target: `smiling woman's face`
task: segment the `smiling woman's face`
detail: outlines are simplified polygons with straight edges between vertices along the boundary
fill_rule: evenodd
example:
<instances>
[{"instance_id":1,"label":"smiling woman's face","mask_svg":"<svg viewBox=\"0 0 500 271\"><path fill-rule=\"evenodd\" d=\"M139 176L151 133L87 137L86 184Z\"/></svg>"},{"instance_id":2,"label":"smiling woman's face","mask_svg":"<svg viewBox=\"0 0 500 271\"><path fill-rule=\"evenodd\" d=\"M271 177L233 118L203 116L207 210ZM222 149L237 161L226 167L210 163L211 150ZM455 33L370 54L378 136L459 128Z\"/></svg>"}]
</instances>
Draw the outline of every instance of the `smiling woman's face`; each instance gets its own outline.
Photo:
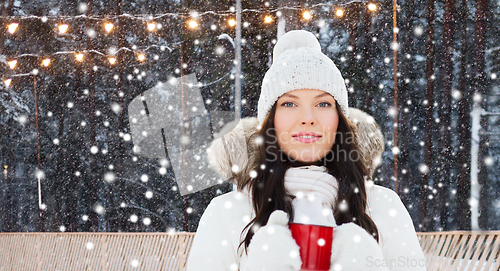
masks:
<instances>
[{"instance_id":1,"label":"smiling woman's face","mask_svg":"<svg viewBox=\"0 0 500 271\"><path fill-rule=\"evenodd\" d=\"M284 94L278 99L274 121L278 143L282 151L291 158L303 162L314 162L323 158L331 149L334 143L339 120L335 99L329 94L323 91L312 89L301 89L292 91Z\"/></svg>"}]
</instances>

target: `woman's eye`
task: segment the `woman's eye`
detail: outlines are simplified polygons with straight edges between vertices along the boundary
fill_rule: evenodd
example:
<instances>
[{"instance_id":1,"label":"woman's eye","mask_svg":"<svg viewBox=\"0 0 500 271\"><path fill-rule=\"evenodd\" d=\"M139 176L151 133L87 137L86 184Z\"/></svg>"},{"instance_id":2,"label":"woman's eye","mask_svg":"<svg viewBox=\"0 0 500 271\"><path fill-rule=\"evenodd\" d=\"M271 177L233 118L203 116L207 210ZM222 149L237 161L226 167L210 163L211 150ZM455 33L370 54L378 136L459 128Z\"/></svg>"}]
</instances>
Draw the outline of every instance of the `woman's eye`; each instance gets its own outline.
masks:
<instances>
[{"instance_id":1,"label":"woman's eye","mask_svg":"<svg viewBox=\"0 0 500 271\"><path fill-rule=\"evenodd\" d=\"M295 105L291 102L285 102L281 104L283 105L282 106L288 107L292 107Z\"/></svg>"},{"instance_id":2,"label":"woman's eye","mask_svg":"<svg viewBox=\"0 0 500 271\"><path fill-rule=\"evenodd\" d=\"M327 102L321 102L317 105L319 105L319 107L327 107L331 106L331 103Z\"/></svg>"}]
</instances>

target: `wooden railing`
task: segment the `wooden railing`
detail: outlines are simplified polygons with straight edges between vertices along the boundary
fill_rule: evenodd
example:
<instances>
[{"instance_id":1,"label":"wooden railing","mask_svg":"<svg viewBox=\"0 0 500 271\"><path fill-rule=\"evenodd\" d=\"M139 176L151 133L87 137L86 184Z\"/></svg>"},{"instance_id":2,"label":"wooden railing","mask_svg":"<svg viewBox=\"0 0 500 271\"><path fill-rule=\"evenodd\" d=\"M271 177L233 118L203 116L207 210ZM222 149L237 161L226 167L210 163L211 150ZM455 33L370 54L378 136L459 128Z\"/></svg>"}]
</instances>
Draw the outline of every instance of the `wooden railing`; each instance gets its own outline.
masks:
<instances>
[{"instance_id":1,"label":"wooden railing","mask_svg":"<svg viewBox=\"0 0 500 271\"><path fill-rule=\"evenodd\" d=\"M101 271L112 270L163 270L181 271L185 270L187 260L195 233L186 233L182 232L173 234L156 233L0 233L0 271L13 270L61 271L72 270L97 270ZM420 244L426 257L427 271L500 271L500 231L480 232L454 231L452 232L439 232L417 233Z\"/></svg>"},{"instance_id":2,"label":"wooden railing","mask_svg":"<svg viewBox=\"0 0 500 271\"><path fill-rule=\"evenodd\" d=\"M42 271L97 270L101 271L112 270L184 270L194 235L194 233L181 233L172 234L164 233L0 233L0 270L27 271L33 270Z\"/></svg>"},{"instance_id":3,"label":"wooden railing","mask_svg":"<svg viewBox=\"0 0 500 271\"><path fill-rule=\"evenodd\" d=\"M500 231L486 231L480 232L458 231L453 231L449 232L437 232L417 233L421 247L426 257L426 262L427 270L432 271L470 271L474 270L479 271L496 271L500 270L500 257L499 253L500 247Z\"/></svg>"}]
</instances>

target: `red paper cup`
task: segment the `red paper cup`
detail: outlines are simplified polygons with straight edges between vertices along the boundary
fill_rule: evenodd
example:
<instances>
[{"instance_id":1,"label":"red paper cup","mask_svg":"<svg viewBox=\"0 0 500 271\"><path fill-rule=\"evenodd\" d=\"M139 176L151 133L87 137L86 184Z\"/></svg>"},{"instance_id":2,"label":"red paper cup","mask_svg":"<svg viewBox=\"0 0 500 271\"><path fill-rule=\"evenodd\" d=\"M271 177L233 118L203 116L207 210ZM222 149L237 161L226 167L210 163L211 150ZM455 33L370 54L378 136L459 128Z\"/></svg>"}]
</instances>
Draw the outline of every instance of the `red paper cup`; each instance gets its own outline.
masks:
<instances>
[{"instance_id":1,"label":"red paper cup","mask_svg":"<svg viewBox=\"0 0 500 271\"><path fill-rule=\"evenodd\" d=\"M302 262L301 270L314 271L328 271L330 268L331 253L333 233L333 227L325 226L312 225L293 223L289 223L289 227L294 238L300 248L300 255Z\"/></svg>"}]
</instances>

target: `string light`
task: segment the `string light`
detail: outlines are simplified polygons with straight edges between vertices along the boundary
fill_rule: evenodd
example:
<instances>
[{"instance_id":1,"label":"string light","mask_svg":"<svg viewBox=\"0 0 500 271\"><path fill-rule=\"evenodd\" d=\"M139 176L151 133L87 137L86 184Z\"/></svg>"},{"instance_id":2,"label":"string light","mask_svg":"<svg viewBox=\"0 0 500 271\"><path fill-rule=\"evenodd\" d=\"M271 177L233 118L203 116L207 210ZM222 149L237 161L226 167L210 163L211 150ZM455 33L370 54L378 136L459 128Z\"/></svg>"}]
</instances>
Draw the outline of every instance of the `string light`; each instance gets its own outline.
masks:
<instances>
[{"instance_id":1,"label":"string light","mask_svg":"<svg viewBox=\"0 0 500 271\"><path fill-rule=\"evenodd\" d=\"M58 29L61 34L62 34L66 33L69 27L68 24L62 24L58 26Z\"/></svg>"},{"instance_id":2,"label":"string light","mask_svg":"<svg viewBox=\"0 0 500 271\"><path fill-rule=\"evenodd\" d=\"M229 10L207 10L203 12L191 11L188 13L162 13L150 15L135 14L107 15L96 15L88 16L84 15L70 16L38 16L34 15L24 16L0 16L4 19L12 20L39 19L45 22L49 19L58 19L56 20L64 19L65 21L74 20L79 20L83 18L94 20L104 20L111 21L122 18L143 21L145 21L167 17L177 18L182 17L186 18L189 17L196 19L205 16L210 16L214 15L221 16L227 16L235 13L234 7ZM290 6L284 6L264 11L253 9L242 9L241 13L249 13L253 14L256 12L269 12L273 13L288 9L294 10L299 7L292 5ZM331 3L317 3L308 6L311 9L323 7L334 7L335 5ZM269 4L265 4L267 8ZM79 11L83 12L87 9ZM353 2L360 2L358 1L350 1ZM83 6L87 6L84 3Z\"/></svg>"},{"instance_id":3,"label":"string light","mask_svg":"<svg viewBox=\"0 0 500 271\"><path fill-rule=\"evenodd\" d=\"M310 20L312 17L311 13L308 11L304 11L303 14L303 18L306 20Z\"/></svg>"},{"instance_id":4,"label":"string light","mask_svg":"<svg viewBox=\"0 0 500 271\"><path fill-rule=\"evenodd\" d=\"M108 21L120 18L124 18L136 20L149 20L166 17L166 16L177 17L187 17L188 15L184 13L164 13L146 17L143 15L135 15L127 14L117 15L87 16L82 15L76 16L57 16L58 20L63 19L66 21L78 19L84 17L93 20L104 20ZM226 16L234 12L234 10L224 11L218 11L214 10L212 11L207 11L200 13L192 11L189 16L198 18L207 15L213 15ZM35 16L31 15L29 16L3 16L4 19L18 20L31 19L35 18L40 19L45 23L49 18L46 16ZM154 22L150 22L147 24L147 28L150 32L161 28L161 25ZM18 27L19 23L12 23L8 25L8 32L14 34ZM58 26L60 33L66 33L69 28L69 24L62 24ZM332 4L324 3L320 3L309 6L309 8L326 7L332 7ZM282 7L265 12L276 12L277 15L281 14L280 10L288 8L291 9L298 8L295 6L288 7ZM311 11L305 10L302 15L303 19L308 20L312 19ZM108 33L111 32L114 27L113 23L104 23L104 28ZM368 3L368 9L374 12L378 8L374 3ZM264 19L264 23L270 23L275 20L271 16L267 15ZM236 21L233 19L229 19L228 24L232 27L236 26ZM250 12L253 13L258 10L252 9L243 9L242 13ZM195 22L189 21L189 24L197 25L193 28L199 27L198 23L193 20ZM337 16L343 16L344 11L336 11ZM51 19L55 19L53 15ZM197 16L193 16L194 13Z\"/></svg>"},{"instance_id":5,"label":"string light","mask_svg":"<svg viewBox=\"0 0 500 271\"><path fill-rule=\"evenodd\" d=\"M167 50L171 52L176 48L174 47L180 45L180 42L175 42L177 43L172 43L173 47L168 46L161 44L152 44L148 46L140 46L130 48L128 47L124 47L122 48L123 50L141 52L148 52L146 51L161 49L162 51ZM53 56L63 54L71 54L77 56L75 55L81 52L77 51L58 51L60 52L55 52L51 54L46 54L42 55L38 54L24 54L13 56L9 56L9 58L14 59L18 59L24 57L39 57L37 58ZM89 53L94 53L101 56L105 56L106 58L106 53L97 50L93 50Z\"/></svg>"},{"instance_id":6,"label":"string light","mask_svg":"<svg viewBox=\"0 0 500 271\"><path fill-rule=\"evenodd\" d=\"M106 23L104 29L105 27L106 32L109 32L107 33L111 32L112 28L113 30L114 25L111 23Z\"/></svg>"},{"instance_id":7,"label":"string light","mask_svg":"<svg viewBox=\"0 0 500 271\"><path fill-rule=\"evenodd\" d=\"M188 23L189 28L194 29L195 29L200 25L194 20L190 20Z\"/></svg>"},{"instance_id":8,"label":"string light","mask_svg":"<svg viewBox=\"0 0 500 271\"><path fill-rule=\"evenodd\" d=\"M268 24L272 22L273 20L273 19L270 15L266 15L264 19L264 22Z\"/></svg>"},{"instance_id":9,"label":"string light","mask_svg":"<svg viewBox=\"0 0 500 271\"><path fill-rule=\"evenodd\" d=\"M109 33L114 30L114 25L111 21L121 18L136 20L147 21L147 31L153 31L161 29L161 24L157 24L154 20L168 16L177 17L192 18L188 22L188 28L195 29L200 27L198 20L201 16L212 15L227 16L235 13L233 9L228 11L206 11L202 13L195 12L191 12L189 16L184 13L172 13L158 14L151 16L125 14L119 15L88 16L83 16L91 20L103 20L104 30ZM49 20L60 20L69 21L82 18L82 16L34 16L4 16L3 19L7 19L12 21L17 20L30 20L36 18L41 19L44 23ZM279 17L282 9L288 7L281 7L273 10L257 11L260 13L268 13L264 18L264 23L268 24L274 21L273 16L269 12ZM153 48L161 48L161 50L167 49L171 52L175 49L162 45L155 44L142 48L122 48L132 51L140 51L145 52ZM84 62L85 54L75 51L66 51L64 52L57 52L50 55L63 54L73 54L77 62ZM63 34L69 31L69 24L64 23L56 26L59 33ZM17 30L20 23L9 23L7 27L10 34L14 34ZM336 5L320 3L309 6L310 9L321 7L328 7L332 8ZM312 14L309 10L305 10L302 14L303 19L308 20L312 19ZM139 53L136 58L141 62L147 60L146 53ZM343 8L337 8L335 12L336 16L341 17L345 15ZM230 27L234 27L237 23L234 18L230 18L226 21ZM370 2L367 7L370 11L374 11L378 8L374 3ZM51 58L45 58L42 62L43 66L48 67L51 63ZM17 60L8 61L9 68L14 69L17 65ZM118 60L114 57L108 57L108 61L113 66ZM253 13L258 10L252 9L244 9L241 13L249 12ZM106 53L94 51L93 52L106 57ZM10 78L3 81L6 85L11 83ZM10 56L11 59L22 57L26 55L20 55L16 56ZM211 27L212 30L217 29L217 26L213 25ZM29 56L41 57L40 55L30 54ZM297 6L291 6L290 9L297 9Z\"/></svg>"},{"instance_id":10,"label":"string light","mask_svg":"<svg viewBox=\"0 0 500 271\"><path fill-rule=\"evenodd\" d=\"M12 81L12 79L8 78L10 79L6 79L4 82L7 87L9 87Z\"/></svg>"},{"instance_id":11,"label":"string light","mask_svg":"<svg viewBox=\"0 0 500 271\"><path fill-rule=\"evenodd\" d=\"M48 67L50 65L51 59L49 58L47 58L42 61L42 65L45 67Z\"/></svg>"},{"instance_id":12,"label":"string light","mask_svg":"<svg viewBox=\"0 0 500 271\"><path fill-rule=\"evenodd\" d=\"M8 25L8 31L10 34L14 34L19 24L17 23L10 23L12 24Z\"/></svg>"},{"instance_id":13,"label":"string light","mask_svg":"<svg viewBox=\"0 0 500 271\"><path fill-rule=\"evenodd\" d=\"M84 55L83 53L79 53L75 55L76 60L80 62L83 61Z\"/></svg>"},{"instance_id":14,"label":"string light","mask_svg":"<svg viewBox=\"0 0 500 271\"><path fill-rule=\"evenodd\" d=\"M344 13L343 9L338 8L336 11L336 15L337 17L341 17L345 14Z\"/></svg>"},{"instance_id":15,"label":"string light","mask_svg":"<svg viewBox=\"0 0 500 271\"><path fill-rule=\"evenodd\" d=\"M11 60L13 61L9 61L8 64L10 68L10 69L14 69L16 67L17 61L18 60Z\"/></svg>"},{"instance_id":16,"label":"string light","mask_svg":"<svg viewBox=\"0 0 500 271\"><path fill-rule=\"evenodd\" d=\"M156 23L152 22L150 22L149 24L148 22L147 29L150 31L154 31L157 27Z\"/></svg>"}]
</instances>

